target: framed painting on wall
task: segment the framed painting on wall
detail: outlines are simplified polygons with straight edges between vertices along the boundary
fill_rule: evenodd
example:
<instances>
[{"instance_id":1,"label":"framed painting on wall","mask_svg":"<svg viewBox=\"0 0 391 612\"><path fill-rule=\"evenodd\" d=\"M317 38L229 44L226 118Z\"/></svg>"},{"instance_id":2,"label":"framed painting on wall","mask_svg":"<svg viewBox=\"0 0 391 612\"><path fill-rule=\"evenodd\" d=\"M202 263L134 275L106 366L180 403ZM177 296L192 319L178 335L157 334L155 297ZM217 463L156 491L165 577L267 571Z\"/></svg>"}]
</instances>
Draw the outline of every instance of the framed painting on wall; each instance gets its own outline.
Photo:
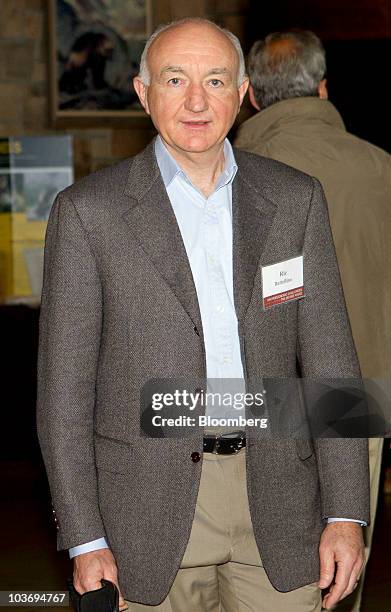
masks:
<instances>
[{"instance_id":1,"label":"framed painting on wall","mask_svg":"<svg viewBox=\"0 0 391 612\"><path fill-rule=\"evenodd\" d=\"M116 120L130 117L142 119L146 117L133 88L132 79L138 73L140 57L146 40L152 30L152 0L50 0L50 61L51 83L51 108L53 121L58 124L87 120Z\"/></svg>"}]
</instances>

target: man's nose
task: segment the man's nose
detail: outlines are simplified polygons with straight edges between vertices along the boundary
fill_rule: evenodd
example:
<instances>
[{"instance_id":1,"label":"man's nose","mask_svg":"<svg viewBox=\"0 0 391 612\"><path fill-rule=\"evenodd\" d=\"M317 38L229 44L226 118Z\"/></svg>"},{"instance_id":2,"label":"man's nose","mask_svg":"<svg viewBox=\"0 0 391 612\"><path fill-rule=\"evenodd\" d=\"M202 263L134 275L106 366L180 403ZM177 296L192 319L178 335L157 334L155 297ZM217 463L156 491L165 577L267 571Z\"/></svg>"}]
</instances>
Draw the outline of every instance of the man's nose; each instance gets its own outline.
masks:
<instances>
[{"instance_id":1,"label":"man's nose","mask_svg":"<svg viewBox=\"0 0 391 612\"><path fill-rule=\"evenodd\" d=\"M186 110L199 113L208 109L208 100L207 95L203 87L200 85L191 84L188 88L186 93L185 106Z\"/></svg>"}]
</instances>

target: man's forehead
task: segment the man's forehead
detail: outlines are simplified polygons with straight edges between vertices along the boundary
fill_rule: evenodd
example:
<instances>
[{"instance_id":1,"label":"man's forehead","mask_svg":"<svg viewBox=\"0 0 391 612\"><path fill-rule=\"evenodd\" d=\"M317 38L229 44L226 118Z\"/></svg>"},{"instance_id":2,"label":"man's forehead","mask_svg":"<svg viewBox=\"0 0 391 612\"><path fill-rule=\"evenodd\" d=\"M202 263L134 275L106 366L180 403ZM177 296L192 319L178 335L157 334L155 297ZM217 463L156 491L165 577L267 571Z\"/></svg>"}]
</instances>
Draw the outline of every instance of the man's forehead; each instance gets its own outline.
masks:
<instances>
[{"instance_id":1,"label":"man's forehead","mask_svg":"<svg viewBox=\"0 0 391 612\"><path fill-rule=\"evenodd\" d=\"M186 70L196 63L210 69L223 68L230 71L237 62L237 53L230 40L216 29L208 26L196 26L193 24L170 29L162 33L156 41L151 46L148 59L151 64L160 72L170 66L175 66Z\"/></svg>"},{"instance_id":2,"label":"man's forehead","mask_svg":"<svg viewBox=\"0 0 391 612\"><path fill-rule=\"evenodd\" d=\"M176 73L183 74L187 74L189 70L189 65L184 64L170 65L163 65L160 70L160 75ZM207 75L225 75L230 76L232 73L232 68L225 66L205 66L205 71ZM195 66L192 63L190 66ZM200 67L202 68L202 66L197 66L197 68Z\"/></svg>"}]
</instances>

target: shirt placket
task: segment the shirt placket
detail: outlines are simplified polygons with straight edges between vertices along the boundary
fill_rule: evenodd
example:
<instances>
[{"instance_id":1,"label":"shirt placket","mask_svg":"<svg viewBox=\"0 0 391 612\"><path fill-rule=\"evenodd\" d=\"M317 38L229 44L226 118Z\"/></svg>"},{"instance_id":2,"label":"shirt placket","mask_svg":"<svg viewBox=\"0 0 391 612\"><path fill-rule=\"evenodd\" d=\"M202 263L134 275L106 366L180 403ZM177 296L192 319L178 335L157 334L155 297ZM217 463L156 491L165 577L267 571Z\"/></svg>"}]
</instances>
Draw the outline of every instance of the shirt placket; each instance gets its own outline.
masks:
<instances>
[{"instance_id":1,"label":"shirt placket","mask_svg":"<svg viewBox=\"0 0 391 612\"><path fill-rule=\"evenodd\" d=\"M229 378L233 356L232 324L230 314L230 304L229 293L226 286L223 267L223 259L225 251L221 233L219 210L212 196L206 201L204 213L204 246L206 257L211 305L211 324L216 352L216 359L218 366L219 376Z\"/></svg>"}]
</instances>

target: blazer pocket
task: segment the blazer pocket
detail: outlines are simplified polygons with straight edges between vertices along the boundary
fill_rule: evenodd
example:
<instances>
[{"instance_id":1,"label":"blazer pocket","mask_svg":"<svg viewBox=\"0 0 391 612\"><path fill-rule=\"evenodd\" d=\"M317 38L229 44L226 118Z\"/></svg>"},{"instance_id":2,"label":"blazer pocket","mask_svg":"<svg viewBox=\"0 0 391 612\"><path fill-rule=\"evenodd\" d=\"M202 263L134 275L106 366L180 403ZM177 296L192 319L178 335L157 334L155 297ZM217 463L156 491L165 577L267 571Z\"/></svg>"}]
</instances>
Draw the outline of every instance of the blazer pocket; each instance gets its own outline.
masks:
<instances>
[{"instance_id":1,"label":"blazer pocket","mask_svg":"<svg viewBox=\"0 0 391 612\"><path fill-rule=\"evenodd\" d=\"M99 473L99 469L117 474L128 474L132 457L131 446L125 443L96 433L94 434L95 454L95 464Z\"/></svg>"},{"instance_id":2,"label":"blazer pocket","mask_svg":"<svg viewBox=\"0 0 391 612\"><path fill-rule=\"evenodd\" d=\"M297 453L300 458L300 459L305 460L312 456L314 452L313 446L310 440L306 439L298 439L294 442L296 442L296 447Z\"/></svg>"}]
</instances>

